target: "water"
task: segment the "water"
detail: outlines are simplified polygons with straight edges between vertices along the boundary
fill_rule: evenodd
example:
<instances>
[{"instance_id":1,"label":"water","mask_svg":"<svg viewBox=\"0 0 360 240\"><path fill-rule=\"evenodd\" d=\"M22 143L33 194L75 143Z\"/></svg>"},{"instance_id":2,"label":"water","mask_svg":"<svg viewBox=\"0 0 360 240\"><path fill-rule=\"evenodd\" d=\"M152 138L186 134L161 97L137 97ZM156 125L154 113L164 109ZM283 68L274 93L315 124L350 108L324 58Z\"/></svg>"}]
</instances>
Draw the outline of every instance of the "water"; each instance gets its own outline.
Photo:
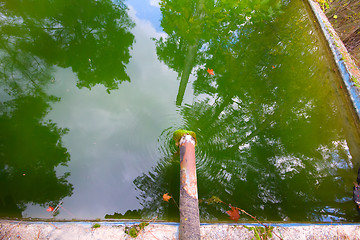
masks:
<instances>
[{"instance_id":1,"label":"water","mask_svg":"<svg viewBox=\"0 0 360 240\"><path fill-rule=\"evenodd\" d=\"M162 201L162 194L169 193L178 202L179 190L179 155L171 138L173 132L180 128L194 130L198 137L196 152L200 206L200 214L203 221L228 221L229 204L239 207L264 221L358 221L359 217L352 200L352 187L359 165L359 131L334 66L305 4L300 0L252 4L242 1L241 6L231 0L216 4L211 1L168 1L160 8L155 1L136 1L120 2L83 0L72 3L44 0L24 3L20 1L2 2L1 10L0 64L1 68L0 163L0 215L6 217L52 218L47 208L62 203L56 219L92 219L108 217L151 218L156 216L164 220L178 220L177 205ZM211 202L213 195L224 203ZM207 73L208 68L214 70L214 76ZM244 215L240 220L252 220Z\"/></svg>"}]
</instances>

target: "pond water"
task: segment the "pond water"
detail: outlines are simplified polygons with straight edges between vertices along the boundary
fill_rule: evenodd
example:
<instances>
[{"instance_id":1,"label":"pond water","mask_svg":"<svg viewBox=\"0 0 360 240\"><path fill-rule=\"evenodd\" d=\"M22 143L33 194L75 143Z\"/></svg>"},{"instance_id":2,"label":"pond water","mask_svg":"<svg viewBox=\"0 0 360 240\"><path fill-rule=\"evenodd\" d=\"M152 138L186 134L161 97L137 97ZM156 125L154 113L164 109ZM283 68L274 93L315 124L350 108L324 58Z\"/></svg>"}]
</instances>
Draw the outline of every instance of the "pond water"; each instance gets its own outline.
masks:
<instances>
[{"instance_id":1,"label":"pond water","mask_svg":"<svg viewBox=\"0 0 360 240\"><path fill-rule=\"evenodd\" d=\"M163 0L160 5L156 0L102 1L85 0L73 1L54 0L28 1L1 1L0 77L0 213L1 217L54 218L58 219L153 218L177 221L179 213L175 202L163 202L162 195L168 192L178 203L179 191L179 154L171 138L176 129L188 129L196 132L198 141L196 154L201 220L206 221L226 221L230 203L265 221L360 221L352 197L352 188L360 162L360 140L359 129L331 58L306 4L302 0L258 1ZM61 208L55 215L46 211L50 205L54 207L61 202ZM252 220L244 214L240 220Z\"/></svg>"}]
</instances>

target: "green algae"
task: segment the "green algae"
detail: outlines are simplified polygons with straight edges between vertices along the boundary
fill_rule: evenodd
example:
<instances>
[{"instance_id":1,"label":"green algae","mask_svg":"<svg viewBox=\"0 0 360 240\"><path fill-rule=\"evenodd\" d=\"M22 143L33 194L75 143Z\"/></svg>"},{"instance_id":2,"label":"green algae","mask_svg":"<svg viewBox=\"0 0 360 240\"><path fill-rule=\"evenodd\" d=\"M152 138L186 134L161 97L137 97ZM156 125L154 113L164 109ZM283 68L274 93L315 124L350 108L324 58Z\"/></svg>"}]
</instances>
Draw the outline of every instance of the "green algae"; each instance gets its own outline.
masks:
<instances>
[{"instance_id":1,"label":"green algae","mask_svg":"<svg viewBox=\"0 0 360 240\"><path fill-rule=\"evenodd\" d=\"M142 230L144 230L145 227L149 225L149 223L147 222L141 222L143 223L132 225L134 226L129 227L125 227L125 233L129 235L130 237L135 238L139 235Z\"/></svg>"},{"instance_id":2,"label":"green algae","mask_svg":"<svg viewBox=\"0 0 360 240\"><path fill-rule=\"evenodd\" d=\"M92 228L96 229L94 228L100 228L102 226L100 224L96 223L97 224L93 224L92 227Z\"/></svg>"},{"instance_id":3,"label":"green algae","mask_svg":"<svg viewBox=\"0 0 360 240\"><path fill-rule=\"evenodd\" d=\"M179 129L175 131L173 135L173 138L177 146L178 146L181 138L185 135L191 135L195 140L195 146L197 146L197 144L196 133L192 131L181 129Z\"/></svg>"}]
</instances>

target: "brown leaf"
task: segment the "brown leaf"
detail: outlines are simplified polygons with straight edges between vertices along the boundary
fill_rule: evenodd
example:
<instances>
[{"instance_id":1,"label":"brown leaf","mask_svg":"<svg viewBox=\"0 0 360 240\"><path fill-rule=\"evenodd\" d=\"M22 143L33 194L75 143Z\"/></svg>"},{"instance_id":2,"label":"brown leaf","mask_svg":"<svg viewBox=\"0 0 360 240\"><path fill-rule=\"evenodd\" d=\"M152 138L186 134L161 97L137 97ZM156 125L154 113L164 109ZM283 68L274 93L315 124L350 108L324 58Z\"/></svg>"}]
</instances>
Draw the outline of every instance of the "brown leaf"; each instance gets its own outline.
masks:
<instances>
[{"instance_id":1,"label":"brown leaf","mask_svg":"<svg viewBox=\"0 0 360 240\"><path fill-rule=\"evenodd\" d=\"M172 197L169 195L167 194L169 193L165 193L163 196L163 200L168 202Z\"/></svg>"},{"instance_id":2,"label":"brown leaf","mask_svg":"<svg viewBox=\"0 0 360 240\"><path fill-rule=\"evenodd\" d=\"M230 216L230 218L231 220L238 221L238 220L240 217L239 211L238 208L234 207L230 205L231 209L231 210L225 212Z\"/></svg>"}]
</instances>

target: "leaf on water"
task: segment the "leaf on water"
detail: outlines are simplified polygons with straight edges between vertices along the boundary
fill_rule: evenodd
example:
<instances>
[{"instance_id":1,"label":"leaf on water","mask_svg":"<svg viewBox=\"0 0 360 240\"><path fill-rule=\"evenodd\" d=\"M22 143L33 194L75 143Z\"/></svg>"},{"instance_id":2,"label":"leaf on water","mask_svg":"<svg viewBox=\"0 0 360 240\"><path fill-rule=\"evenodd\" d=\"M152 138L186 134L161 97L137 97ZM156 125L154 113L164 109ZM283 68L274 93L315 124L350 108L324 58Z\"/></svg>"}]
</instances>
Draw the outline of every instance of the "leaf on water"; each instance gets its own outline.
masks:
<instances>
[{"instance_id":1,"label":"leaf on water","mask_svg":"<svg viewBox=\"0 0 360 240\"><path fill-rule=\"evenodd\" d=\"M50 206L46 209L47 212L51 212L55 209L54 208Z\"/></svg>"},{"instance_id":2,"label":"leaf on water","mask_svg":"<svg viewBox=\"0 0 360 240\"><path fill-rule=\"evenodd\" d=\"M210 75L214 75L214 73L213 69L209 69L208 67L207 71Z\"/></svg>"},{"instance_id":3,"label":"leaf on water","mask_svg":"<svg viewBox=\"0 0 360 240\"><path fill-rule=\"evenodd\" d=\"M168 196L168 193L165 193L163 196L163 200L167 202L172 198L169 194Z\"/></svg>"},{"instance_id":4,"label":"leaf on water","mask_svg":"<svg viewBox=\"0 0 360 240\"><path fill-rule=\"evenodd\" d=\"M230 205L231 209L231 210L225 212L230 216L230 218L231 220L238 221L238 220L240 217L239 210L237 208Z\"/></svg>"}]
</instances>

